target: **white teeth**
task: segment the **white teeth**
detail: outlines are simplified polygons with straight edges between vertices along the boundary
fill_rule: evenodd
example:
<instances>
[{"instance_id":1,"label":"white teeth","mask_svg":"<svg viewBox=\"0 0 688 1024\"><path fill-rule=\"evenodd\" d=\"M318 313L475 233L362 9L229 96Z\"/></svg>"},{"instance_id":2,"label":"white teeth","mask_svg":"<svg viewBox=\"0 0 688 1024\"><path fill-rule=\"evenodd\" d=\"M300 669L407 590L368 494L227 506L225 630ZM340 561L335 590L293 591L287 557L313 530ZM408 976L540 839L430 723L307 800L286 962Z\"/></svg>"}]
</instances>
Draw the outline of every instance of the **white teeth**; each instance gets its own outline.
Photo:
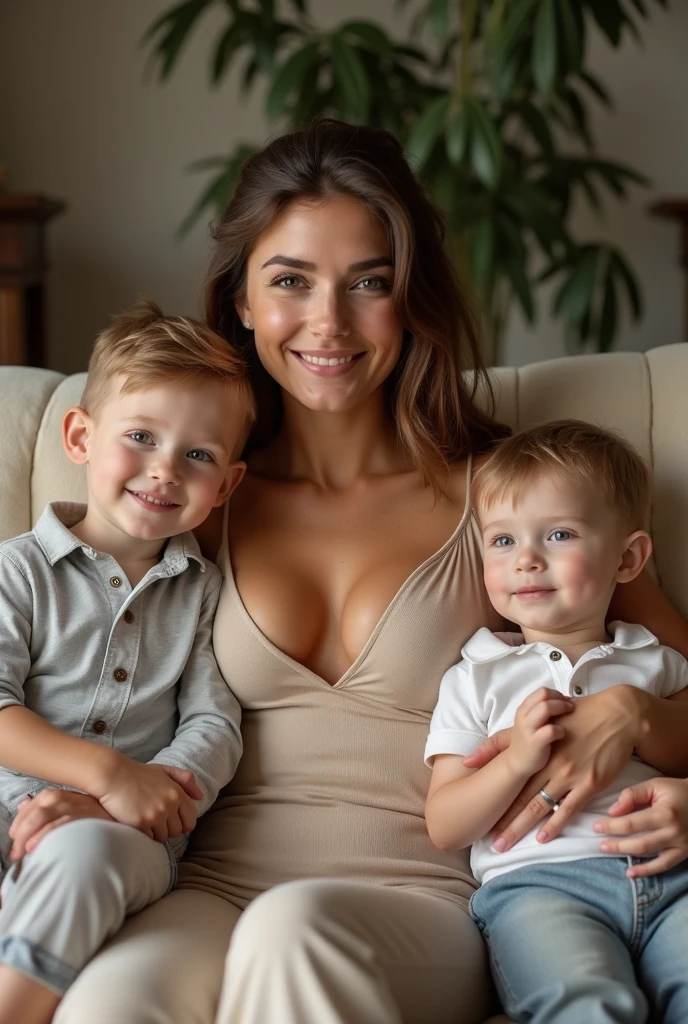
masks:
<instances>
[{"instance_id":1,"label":"white teeth","mask_svg":"<svg viewBox=\"0 0 688 1024\"><path fill-rule=\"evenodd\" d=\"M307 362L318 365L327 366L333 366L351 362L354 357L352 356L337 358L330 358L313 356L303 353L299 353L302 359Z\"/></svg>"},{"instance_id":2,"label":"white teeth","mask_svg":"<svg viewBox=\"0 0 688 1024\"><path fill-rule=\"evenodd\" d=\"M137 496L153 504L158 505L169 507L173 507L176 503L160 500L155 498L149 495L142 492L134 492Z\"/></svg>"}]
</instances>

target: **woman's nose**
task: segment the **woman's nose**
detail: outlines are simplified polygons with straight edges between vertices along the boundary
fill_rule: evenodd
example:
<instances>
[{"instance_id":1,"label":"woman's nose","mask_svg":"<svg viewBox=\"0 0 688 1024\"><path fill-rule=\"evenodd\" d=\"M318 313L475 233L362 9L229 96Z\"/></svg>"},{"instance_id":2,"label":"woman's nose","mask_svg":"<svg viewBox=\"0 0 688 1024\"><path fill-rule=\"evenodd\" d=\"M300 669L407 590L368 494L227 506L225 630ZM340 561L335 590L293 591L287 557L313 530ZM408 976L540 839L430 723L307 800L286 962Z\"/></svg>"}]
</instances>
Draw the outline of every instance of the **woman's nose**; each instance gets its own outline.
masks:
<instances>
[{"instance_id":1,"label":"woman's nose","mask_svg":"<svg viewBox=\"0 0 688 1024\"><path fill-rule=\"evenodd\" d=\"M349 334L349 327L345 299L338 294L335 288L325 290L319 295L314 298L309 325L312 334L324 340L345 337Z\"/></svg>"}]
</instances>

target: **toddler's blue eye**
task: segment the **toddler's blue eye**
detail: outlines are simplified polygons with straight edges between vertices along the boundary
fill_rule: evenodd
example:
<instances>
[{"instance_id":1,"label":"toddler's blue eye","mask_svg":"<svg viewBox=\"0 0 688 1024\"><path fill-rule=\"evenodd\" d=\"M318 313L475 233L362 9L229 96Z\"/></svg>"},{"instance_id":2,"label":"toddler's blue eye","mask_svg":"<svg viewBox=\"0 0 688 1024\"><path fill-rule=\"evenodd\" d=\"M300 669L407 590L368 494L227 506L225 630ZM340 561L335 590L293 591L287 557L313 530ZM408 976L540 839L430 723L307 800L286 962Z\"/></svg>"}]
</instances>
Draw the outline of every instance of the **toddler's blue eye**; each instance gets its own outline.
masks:
<instances>
[{"instance_id":1,"label":"toddler's blue eye","mask_svg":"<svg viewBox=\"0 0 688 1024\"><path fill-rule=\"evenodd\" d=\"M504 546L502 547L510 546L514 543L513 539L507 536L498 536L493 542L494 546Z\"/></svg>"},{"instance_id":2,"label":"toddler's blue eye","mask_svg":"<svg viewBox=\"0 0 688 1024\"><path fill-rule=\"evenodd\" d=\"M197 461L213 461L212 456L207 452L203 450L198 449L194 449L187 453L187 456L191 459Z\"/></svg>"},{"instance_id":3,"label":"toddler's blue eye","mask_svg":"<svg viewBox=\"0 0 688 1024\"><path fill-rule=\"evenodd\" d=\"M139 443L146 444L153 444L154 442L152 436L148 432L144 431L131 431L128 436L133 440Z\"/></svg>"},{"instance_id":4,"label":"toddler's blue eye","mask_svg":"<svg viewBox=\"0 0 688 1024\"><path fill-rule=\"evenodd\" d=\"M562 541L566 540L571 539L572 534L568 531L564 530L556 530L551 534L551 538L556 541Z\"/></svg>"}]
</instances>

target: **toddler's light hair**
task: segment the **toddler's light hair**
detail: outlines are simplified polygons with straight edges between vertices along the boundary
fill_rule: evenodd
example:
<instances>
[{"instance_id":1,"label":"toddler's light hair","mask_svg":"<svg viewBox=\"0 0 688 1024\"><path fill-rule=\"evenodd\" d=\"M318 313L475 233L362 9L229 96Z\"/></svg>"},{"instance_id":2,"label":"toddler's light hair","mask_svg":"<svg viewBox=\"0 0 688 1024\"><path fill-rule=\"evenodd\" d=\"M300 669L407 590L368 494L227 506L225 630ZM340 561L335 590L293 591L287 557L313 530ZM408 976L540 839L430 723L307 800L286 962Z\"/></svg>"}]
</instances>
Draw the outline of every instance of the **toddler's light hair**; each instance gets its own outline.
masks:
<instances>
[{"instance_id":1,"label":"toddler's light hair","mask_svg":"<svg viewBox=\"0 0 688 1024\"><path fill-rule=\"evenodd\" d=\"M196 385L204 381L214 381L231 385L237 400L244 406L246 417L246 428L241 440L242 448L256 415L255 401L243 358L225 339L201 322L182 316L165 316L157 304L150 300L143 300L132 310L114 317L110 325L98 335L89 363L87 382L80 404L91 415L95 415L103 402L110 394L114 378L124 375L126 379L120 390L121 394L143 391L164 384Z\"/></svg>"},{"instance_id":2,"label":"toddler's light hair","mask_svg":"<svg viewBox=\"0 0 688 1024\"><path fill-rule=\"evenodd\" d=\"M474 501L478 514L497 502L511 498L516 505L529 487L543 477L570 481L593 487L600 498L616 511L630 530L643 529L648 521L651 490L650 474L646 463L631 444L615 433L577 420L560 420L519 432L500 442L488 460L476 474L474 482Z\"/></svg>"}]
</instances>

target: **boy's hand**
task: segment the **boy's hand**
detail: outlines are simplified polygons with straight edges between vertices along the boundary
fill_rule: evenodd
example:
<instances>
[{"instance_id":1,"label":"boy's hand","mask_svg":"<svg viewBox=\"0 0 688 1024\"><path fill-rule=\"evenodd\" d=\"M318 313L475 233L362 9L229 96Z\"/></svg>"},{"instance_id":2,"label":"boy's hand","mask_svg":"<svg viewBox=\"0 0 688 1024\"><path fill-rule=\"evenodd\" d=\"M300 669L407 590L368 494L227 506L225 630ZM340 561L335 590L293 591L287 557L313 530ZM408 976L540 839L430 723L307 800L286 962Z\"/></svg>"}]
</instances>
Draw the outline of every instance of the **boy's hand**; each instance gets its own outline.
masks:
<instances>
[{"instance_id":1,"label":"boy's hand","mask_svg":"<svg viewBox=\"0 0 688 1024\"><path fill-rule=\"evenodd\" d=\"M688 857L688 780L659 777L624 789L609 810L611 817L594 823L593 829L613 838L603 840L600 847L603 852L636 857L658 855L643 863L634 865L626 871L628 877L643 877L667 871Z\"/></svg>"},{"instance_id":2,"label":"boy's hand","mask_svg":"<svg viewBox=\"0 0 688 1024\"><path fill-rule=\"evenodd\" d=\"M26 853L30 853L49 832L71 821L86 818L95 818L112 821L113 820L96 799L88 795L60 789L44 789L34 798L27 797L19 805L17 813L9 830L9 835L13 842L10 855L13 860L18 860Z\"/></svg>"},{"instance_id":3,"label":"boy's hand","mask_svg":"<svg viewBox=\"0 0 688 1024\"><path fill-rule=\"evenodd\" d=\"M565 736L564 726L550 720L573 710L574 704L572 699L556 690L540 687L526 698L520 705L516 714L508 748L504 755L508 760L514 772L527 778L544 767L549 759L551 744Z\"/></svg>"},{"instance_id":4,"label":"boy's hand","mask_svg":"<svg viewBox=\"0 0 688 1024\"><path fill-rule=\"evenodd\" d=\"M111 770L102 787L102 791L95 794L101 805L113 819L136 828L157 841L162 842L193 830L197 819L197 810L193 800L202 799L203 794L197 785L191 772L171 766L156 764L141 764L121 755L114 759Z\"/></svg>"}]
</instances>

